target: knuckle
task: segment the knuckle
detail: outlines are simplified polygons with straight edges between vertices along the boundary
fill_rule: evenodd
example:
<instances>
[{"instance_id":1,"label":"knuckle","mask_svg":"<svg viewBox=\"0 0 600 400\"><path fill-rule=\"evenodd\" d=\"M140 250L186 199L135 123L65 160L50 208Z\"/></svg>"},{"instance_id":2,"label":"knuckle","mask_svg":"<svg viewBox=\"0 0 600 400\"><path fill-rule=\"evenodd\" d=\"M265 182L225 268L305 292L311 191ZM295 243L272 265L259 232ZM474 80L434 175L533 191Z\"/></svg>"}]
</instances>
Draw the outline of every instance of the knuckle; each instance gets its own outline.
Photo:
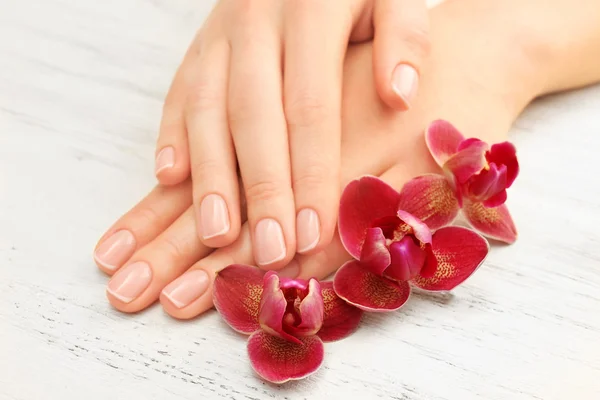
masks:
<instances>
[{"instance_id":1,"label":"knuckle","mask_svg":"<svg viewBox=\"0 0 600 400\"><path fill-rule=\"evenodd\" d=\"M324 96L320 96L316 94L305 92L301 92L292 96L292 97L285 105L285 113L288 123L293 127L297 127L317 125L334 116L333 107L329 106L324 100Z\"/></svg>"},{"instance_id":2,"label":"knuckle","mask_svg":"<svg viewBox=\"0 0 600 400\"><path fill-rule=\"evenodd\" d=\"M214 88L214 82L200 80L191 85L188 94L186 104L186 109L187 113L196 113L217 108L223 103L223 94L220 94L219 91Z\"/></svg>"},{"instance_id":3,"label":"knuckle","mask_svg":"<svg viewBox=\"0 0 600 400\"><path fill-rule=\"evenodd\" d=\"M304 168L295 175L293 181L293 186L294 190L300 189L303 190L319 190L325 187L331 186L334 187L337 181L334 170L323 163L314 163Z\"/></svg>"},{"instance_id":4,"label":"knuckle","mask_svg":"<svg viewBox=\"0 0 600 400\"><path fill-rule=\"evenodd\" d=\"M186 255L188 246L186 241L174 236L168 235L163 238L161 242L161 252L164 252L166 254L173 260L180 259Z\"/></svg>"},{"instance_id":5,"label":"knuckle","mask_svg":"<svg viewBox=\"0 0 600 400\"><path fill-rule=\"evenodd\" d=\"M414 27L409 29L404 29L402 39L406 47L408 47L409 51L415 55L420 58L424 58L430 54L431 48L431 43L429 34L428 30L424 27Z\"/></svg>"},{"instance_id":6,"label":"knuckle","mask_svg":"<svg viewBox=\"0 0 600 400\"><path fill-rule=\"evenodd\" d=\"M205 182L209 180L214 180L214 178L221 175L221 173L224 169L224 165L214 159L202 159L198 160L192 160L192 177L194 182Z\"/></svg>"},{"instance_id":7,"label":"knuckle","mask_svg":"<svg viewBox=\"0 0 600 400\"><path fill-rule=\"evenodd\" d=\"M160 219L160 215L158 211L151 207L143 207L136 209L132 216L132 221L135 221L135 226L138 226L140 230L148 229L148 227L155 226Z\"/></svg>"},{"instance_id":8,"label":"knuckle","mask_svg":"<svg viewBox=\"0 0 600 400\"><path fill-rule=\"evenodd\" d=\"M244 191L247 203L250 204L267 201L271 201L284 195L285 190L283 185L273 180L260 180L244 186Z\"/></svg>"}]
</instances>

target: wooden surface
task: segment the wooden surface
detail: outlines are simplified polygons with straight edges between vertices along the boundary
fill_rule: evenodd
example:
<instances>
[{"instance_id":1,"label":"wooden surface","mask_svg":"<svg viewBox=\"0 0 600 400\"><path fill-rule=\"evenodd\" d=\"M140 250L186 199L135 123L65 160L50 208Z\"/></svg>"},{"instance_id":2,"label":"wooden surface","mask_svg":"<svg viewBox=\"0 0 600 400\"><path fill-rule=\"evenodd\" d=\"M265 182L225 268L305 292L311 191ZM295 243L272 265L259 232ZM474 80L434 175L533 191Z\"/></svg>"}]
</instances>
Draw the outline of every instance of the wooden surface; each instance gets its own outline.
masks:
<instances>
[{"instance_id":1,"label":"wooden surface","mask_svg":"<svg viewBox=\"0 0 600 400\"><path fill-rule=\"evenodd\" d=\"M226 327L214 312L190 322L176 322L156 307L137 315L123 315L111 308L105 298L106 277L94 267L90 251L104 230L153 186L153 148L163 98L181 56L212 3L205 0L0 0L0 400L109 399L379 399L600 399L600 180L597 176L600 144L600 86L539 100L516 122L512 133L520 151L523 173L511 193L511 208L520 229L520 240L511 247L494 247L490 258L474 277L448 297L415 296L400 313L367 317L358 333L344 341L327 345L325 366L308 380L279 387L263 383L252 373L245 354L245 340Z\"/></svg>"}]
</instances>

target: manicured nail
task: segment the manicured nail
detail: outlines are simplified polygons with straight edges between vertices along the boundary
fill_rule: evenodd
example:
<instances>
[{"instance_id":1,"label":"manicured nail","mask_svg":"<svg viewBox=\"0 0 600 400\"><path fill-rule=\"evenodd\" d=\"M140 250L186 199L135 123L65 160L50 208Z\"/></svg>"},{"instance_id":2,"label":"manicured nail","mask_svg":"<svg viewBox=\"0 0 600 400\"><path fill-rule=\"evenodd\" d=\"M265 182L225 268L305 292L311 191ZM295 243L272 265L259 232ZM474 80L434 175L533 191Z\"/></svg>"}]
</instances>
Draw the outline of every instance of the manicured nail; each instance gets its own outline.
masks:
<instances>
[{"instance_id":1,"label":"manicured nail","mask_svg":"<svg viewBox=\"0 0 600 400\"><path fill-rule=\"evenodd\" d=\"M127 230L121 230L116 232L103 241L95 251L94 256L96 262L108 270L113 271L122 266L132 255L135 249L136 243L133 234Z\"/></svg>"},{"instance_id":2,"label":"manicured nail","mask_svg":"<svg viewBox=\"0 0 600 400\"><path fill-rule=\"evenodd\" d=\"M409 107L415 96L418 88L418 75L416 70L412 66L405 64L399 64L395 69L392 76L392 87L395 93L402 98L405 103Z\"/></svg>"},{"instance_id":3,"label":"manicured nail","mask_svg":"<svg viewBox=\"0 0 600 400\"><path fill-rule=\"evenodd\" d=\"M202 201L200 207L199 225L201 234L203 239L208 239L226 234L230 228L229 216L227 206L223 198L216 194L208 194Z\"/></svg>"},{"instance_id":4,"label":"manicured nail","mask_svg":"<svg viewBox=\"0 0 600 400\"><path fill-rule=\"evenodd\" d=\"M174 148L169 146L164 148L157 154L155 162L155 174L158 175L162 171L168 168L172 168L175 164L175 153Z\"/></svg>"},{"instance_id":5,"label":"manicured nail","mask_svg":"<svg viewBox=\"0 0 600 400\"><path fill-rule=\"evenodd\" d=\"M289 278L296 278L300 273L300 265L298 261L294 259L290 262L290 263L280 270L276 272L279 276Z\"/></svg>"},{"instance_id":6,"label":"manicured nail","mask_svg":"<svg viewBox=\"0 0 600 400\"><path fill-rule=\"evenodd\" d=\"M145 262L135 262L118 271L108 283L107 291L115 297L124 303L130 303L135 299L147 288L151 281L152 277L152 272L150 266Z\"/></svg>"},{"instance_id":7,"label":"manicured nail","mask_svg":"<svg viewBox=\"0 0 600 400\"><path fill-rule=\"evenodd\" d=\"M180 308L186 307L205 293L209 286L209 275L204 271L199 269L190 271L181 276L163 289L162 293L175 307Z\"/></svg>"},{"instance_id":8,"label":"manicured nail","mask_svg":"<svg viewBox=\"0 0 600 400\"><path fill-rule=\"evenodd\" d=\"M320 223L318 215L313 209L302 209L297 216L297 252L301 253L309 251L315 248L319 241L320 237Z\"/></svg>"},{"instance_id":9,"label":"manicured nail","mask_svg":"<svg viewBox=\"0 0 600 400\"><path fill-rule=\"evenodd\" d=\"M285 240L283 234L282 228L278 222L271 218L267 218L258 222L255 229L255 243L254 243L256 262L260 265L269 265L285 258L286 252Z\"/></svg>"}]
</instances>

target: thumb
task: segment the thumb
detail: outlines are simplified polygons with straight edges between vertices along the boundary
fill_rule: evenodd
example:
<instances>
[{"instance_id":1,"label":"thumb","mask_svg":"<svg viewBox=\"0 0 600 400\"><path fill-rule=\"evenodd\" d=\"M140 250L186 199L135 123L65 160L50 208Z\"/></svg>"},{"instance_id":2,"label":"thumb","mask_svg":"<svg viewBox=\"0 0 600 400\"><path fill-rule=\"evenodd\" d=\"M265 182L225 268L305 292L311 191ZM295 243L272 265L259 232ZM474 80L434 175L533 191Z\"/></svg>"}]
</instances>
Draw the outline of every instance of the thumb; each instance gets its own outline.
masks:
<instances>
[{"instance_id":1,"label":"thumb","mask_svg":"<svg viewBox=\"0 0 600 400\"><path fill-rule=\"evenodd\" d=\"M420 72L421 67L430 50L428 9L425 0L375 0L373 13L374 35L374 77L378 94L387 105L395 109L407 110L414 101L418 89Z\"/></svg>"}]
</instances>

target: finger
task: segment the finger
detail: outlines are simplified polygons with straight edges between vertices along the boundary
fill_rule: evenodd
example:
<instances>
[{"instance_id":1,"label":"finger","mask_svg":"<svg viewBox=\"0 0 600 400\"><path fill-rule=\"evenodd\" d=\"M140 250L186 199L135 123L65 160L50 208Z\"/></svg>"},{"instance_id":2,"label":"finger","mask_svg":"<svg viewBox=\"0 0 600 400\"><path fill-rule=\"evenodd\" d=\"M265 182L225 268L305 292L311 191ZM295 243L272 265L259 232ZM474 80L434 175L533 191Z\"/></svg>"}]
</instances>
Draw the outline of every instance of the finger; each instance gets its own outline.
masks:
<instances>
[{"instance_id":1,"label":"finger","mask_svg":"<svg viewBox=\"0 0 600 400\"><path fill-rule=\"evenodd\" d=\"M193 208L190 207L170 226L155 239L137 251L128 263L115 274L109 282L107 288L107 296L111 304L120 311L127 312L137 312L149 306L157 300L161 290L170 282L190 267L194 261L209 254L213 250L202 244L195 231L195 221Z\"/></svg>"},{"instance_id":2,"label":"finger","mask_svg":"<svg viewBox=\"0 0 600 400\"><path fill-rule=\"evenodd\" d=\"M189 90L186 108L186 123L189 137L194 199L198 234L203 243L211 247L221 247L229 244L237 238L240 228L240 207L236 166L236 157L228 126L226 109L227 77L229 66L229 45L225 42L218 42L202 50L201 54L195 63L195 68L199 70Z\"/></svg>"},{"instance_id":3,"label":"finger","mask_svg":"<svg viewBox=\"0 0 600 400\"><path fill-rule=\"evenodd\" d=\"M99 268L106 273L111 275L125 263L133 254L136 250L142 247L155 238L178 218L191 204L191 184L188 180L178 185L170 187L157 186L141 201L123 216L105 233L96 246L94 253L94 259Z\"/></svg>"},{"instance_id":4,"label":"finger","mask_svg":"<svg viewBox=\"0 0 600 400\"><path fill-rule=\"evenodd\" d=\"M284 28L284 36L286 41L284 95L285 114L288 126L291 156L292 178L296 211L296 248L299 253L315 252L329 243L335 230L336 210L339 199L341 131L341 94L343 61L352 22L352 15L349 6L319 1L286 1ZM346 13L340 7L348 8Z\"/></svg>"},{"instance_id":5,"label":"finger","mask_svg":"<svg viewBox=\"0 0 600 400\"><path fill-rule=\"evenodd\" d=\"M295 251L295 215L290 173L288 140L282 104L281 75L281 55L279 35L272 28L273 24L268 21L268 13L250 6L232 37L231 69L229 78L228 107L228 116L236 151L247 204L248 214L256 263L263 268L276 269L286 264Z\"/></svg>"},{"instance_id":6,"label":"finger","mask_svg":"<svg viewBox=\"0 0 600 400\"><path fill-rule=\"evenodd\" d=\"M374 71L377 90L383 101L389 106L396 109L405 110L409 108L414 101L418 90L420 69L430 49L428 11L425 0L375 0L373 20L375 32L374 43Z\"/></svg>"},{"instance_id":7,"label":"finger","mask_svg":"<svg viewBox=\"0 0 600 400\"><path fill-rule=\"evenodd\" d=\"M170 185L179 183L189 177L190 171L189 149L185 122L184 109L187 97L189 82L193 81L195 77L194 61L198 54L198 47L195 42L187 52L174 78L164 103L163 110L155 154L155 175L161 184Z\"/></svg>"}]
</instances>

